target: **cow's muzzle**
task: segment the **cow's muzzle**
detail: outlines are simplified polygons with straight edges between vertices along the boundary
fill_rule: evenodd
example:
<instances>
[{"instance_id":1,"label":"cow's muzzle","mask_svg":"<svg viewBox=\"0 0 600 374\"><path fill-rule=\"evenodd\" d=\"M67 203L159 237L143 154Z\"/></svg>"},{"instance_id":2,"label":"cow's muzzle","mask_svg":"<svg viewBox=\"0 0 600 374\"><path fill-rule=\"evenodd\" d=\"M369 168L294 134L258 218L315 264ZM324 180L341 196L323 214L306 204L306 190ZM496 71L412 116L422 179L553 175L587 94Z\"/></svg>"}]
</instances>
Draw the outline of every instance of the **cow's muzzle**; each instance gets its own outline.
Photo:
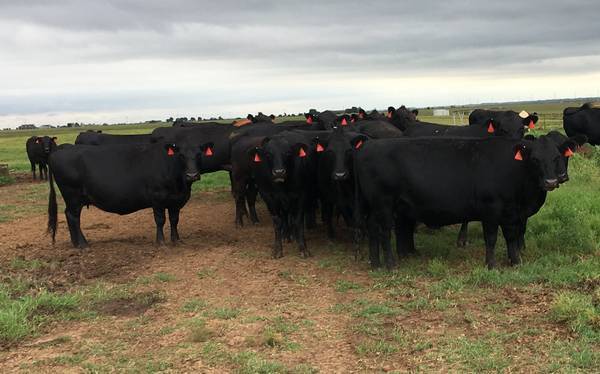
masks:
<instances>
[{"instance_id":1,"label":"cow's muzzle","mask_svg":"<svg viewBox=\"0 0 600 374\"><path fill-rule=\"evenodd\" d=\"M277 183L280 183L285 181L286 175L287 173L285 169L273 169L272 171L273 181Z\"/></svg>"},{"instance_id":2,"label":"cow's muzzle","mask_svg":"<svg viewBox=\"0 0 600 374\"><path fill-rule=\"evenodd\" d=\"M543 186L545 191L551 191L558 187L559 186L559 182L558 179L546 179L545 181L544 179L544 184Z\"/></svg>"},{"instance_id":3,"label":"cow's muzzle","mask_svg":"<svg viewBox=\"0 0 600 374\"><path fill-rule=\"evenodd\" d=\"M195 173L186 173L186 179L189 181L195 181L199 179L199 173L197 172L193 172Z\"/></svg>"},{"instance_id":4,"label":"cow's muzzle","mask_svg":"<svg viewBox=\"0 0 600 374\"><path fill-rule=\"evenodd\" d=\"M565 174L560 174L558 177L558 182L560 183L564 183L568 181L569 181L569 177L567 173L563 173Z\"/></svg>"},{"instance_id":5,"label":"cow's muzzle","mask_svg":"<svg viewBox=\"0 0 600 374\"><path fill-rule=\"evenodd\" d=\"M333 180L337 181L341 181L349 179L348 178L348 172L335 172L333 175Z\"/></svg>"}]
</instances>

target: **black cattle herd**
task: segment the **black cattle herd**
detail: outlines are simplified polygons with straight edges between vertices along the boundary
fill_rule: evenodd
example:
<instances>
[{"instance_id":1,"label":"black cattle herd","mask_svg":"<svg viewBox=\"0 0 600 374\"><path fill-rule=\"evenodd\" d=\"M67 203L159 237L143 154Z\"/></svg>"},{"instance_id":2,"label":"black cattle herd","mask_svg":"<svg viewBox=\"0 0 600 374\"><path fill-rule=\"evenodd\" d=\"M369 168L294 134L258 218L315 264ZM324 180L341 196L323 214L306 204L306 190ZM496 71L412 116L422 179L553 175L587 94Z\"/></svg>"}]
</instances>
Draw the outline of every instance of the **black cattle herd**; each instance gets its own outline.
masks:
<instances>
[{"instance_id":1,"label":"black cattle herd","mask_svg":"<svg viewBox=\"0 0 600 374\"><path fill-rule=\"evenodd\" d=\"M163 229L168 212L171 241L177 243L179 214L190 197L192 183L200 180L201 174L224 170L229 171L235 206L235 225L243 226L245 217L253 223L259 222L255 204L259 193L270 213L274 229L273 258L283 257L283 241L295 241L303 258L311 255L305 239L305 230L316 227L318 210L329 238L336 239L335 223L342 221L350 228L357 251L362 240L368 240L370 265L376 268L381 266L381 251L386 268L396 267L396 258L391 247L392 230L395 235L397 257L403 257L416 252L414 242L415 227L419 222L433 228L462 223L457 243L460 247L466 244L468 221L482 222L488 268L494 268L498 228L502 229L511 265L519 263L528 219L543 206L547 193L568 181L568 159L583 143L600 144L600 109L590 103L580 107L564 109L564 129L567 136L555 131L536 137L526 134L527 128L534 128L539 116L525 112L476 110L470 114L468 126L452 126L418 121L418 111L389 107L386 114L362 111L351 115L337 115L330 111L306 115L306 120L274 124L272 116L256 115L232 124L176 122L172 127L161 127L146 135L108 135L95 130L80 133L74 144L56 144L56 139L46 136L29 138L26 145L34 179L37 164L41 179L49 179L48 229L54 242L57 226L56 183L65 202L65 213L73 247L84 248L89 246L79 223L82 207L91 205L111 213L126 214L152 207L156 224L156 243L164 243Z\"/></svg>"}]
</instances>

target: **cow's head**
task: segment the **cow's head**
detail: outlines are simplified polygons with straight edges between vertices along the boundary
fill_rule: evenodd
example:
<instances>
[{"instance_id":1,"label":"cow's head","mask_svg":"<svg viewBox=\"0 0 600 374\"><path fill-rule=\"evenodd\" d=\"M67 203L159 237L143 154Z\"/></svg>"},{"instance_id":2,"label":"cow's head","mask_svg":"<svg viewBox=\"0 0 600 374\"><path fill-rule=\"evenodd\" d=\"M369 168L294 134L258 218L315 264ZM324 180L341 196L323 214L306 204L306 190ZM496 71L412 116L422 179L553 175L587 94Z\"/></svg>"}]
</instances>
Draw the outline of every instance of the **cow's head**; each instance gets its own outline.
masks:
<instances>
[{"instance_id":1,"label":"cow's head","mask_svg":"<svg viewBox=\"0 0 600 374\"><path fill-rule=\"evenodd\" d=\"M358 118L362 119L366 119L368 115L367 114L365 110L361 108L359 108L358 113Z\"/></svg>"},{"instance_id":2,"label":"cow's head","mask_svg":"<svg viewBox=\"0 0 600 374\"><path fill-rule=\"evenodd\" d=\"M39 145L42 149L43 152L47 155L49 154L55 150L57 145L56 144L57 137L41 136L43 137L36 137L35 139L35 143Z\"/></svg>"},{"instance_id":3,"label":"cow's head","mask_svg":"<svg viewBox=\"0 0 600 374\"><path fill-rule=\"evenodd\" d=\"M344 114L345 115L338 116L335 124L337 125L335 126L347 126L351 124L352 123L352 119L350 115Z\"/></svg>"},{"instance_id":4,"label":"cow's head","mask_svg":"<svg viewBox=\"0 0 600 374\"><path fill-rule=\"evenodd\" d=\"M537 113L535 112L532 114L530 114L526 117L522 118L522 125L523 127L531 130L535 128L535 124L537 123L539 118Z\"/></svg>"},{"instance_id":5,"label":"cow's head","mask_svg":"<svg viewBox=\"0 0 600 374\"><path fill-rule=\"evenodd\" d=\"M418 110L412 110L407 109L403 104L402 106L394 111L391 116L391 122L402 131L406 130L409 125L413 124L417 121L416 117L418 113ZM389 108L388 111L389 114Z\"/></svg>"},{"instance_id":6,"label":"cow's head","mask_svg":"<svg viewBox=\"0 0 600 374\"><path fill-rule=\"evenodd\" d=\"M568 163L571 156L578 151L581 146L587 142L587 137L584 135L577 135L570 138L556 131L552 131L547 134L539 137L542 138L546 137L551 140L555 145L562 156L565 167L564 172L557 171L558 175L559 183L563 183L569 181L568 170ZM531 139L529 134L526 138ZM534 141L537 139L532 137Z\"/></svg>"},{"instance_id":7,"label":"cow's head","mask_svg":"<svg viewBox=\"0 0 600 374\"><path fill-rule=\"evenodd\" d=\"M550 192L559 186L560 179L567 175L566 166L563 157L554 141L548 137L540 137L534 141L522 140L513 148L515 162L526 162L532 172L537 176L540 188Z\"/></svg>"},{"instance_id":8,"label":"cow's head","mask_svg":"<svg viewBox=\"0 0 600 374\"><path fill-rule=\"evenodd\" d=\"M190 141L182 141L178 143L168 143L164 145L164 147L167 157L171 157L180 162L184 169L185 177L188 182L192 182L200 180L200 171L202 163L202 159L205 157L214 157L214 145L211 141L198 146L198 144Z\"/></svg>"},{"instance_id":9,"label":"cow's head","mask_svg":"<svg viewBox=\"0 0 600 374\"><path fill-rule=\"evenodd\" d=\"M366 135L350 132L345 132L343 127L336 127L326 143L321 142L318 138L314 139L316 144L315 148L316 152L321 152L322 156L319 162L323 164L327 170L331 170L331 179L335 181L343 181L348 179L351 173L353 162L353 156L356 149L359 149L368 138Z\"/></svg>"},{"instance_id":10,"label":"cow's head","mask_svg":"<svg viewBox=\"0 0 600 374\"><path fill-rule=\"evenodd\" d=\"M272 138L267 137L262 141L260 146L256 147L250 151L250 161L255 165L261 165L265 170L269 170L270 176L275 183L283 183L292 172L297 165L308 157L310 151L308 145L304 143L295 143L289 140L284 136L276 136Z\"/></svg>"}]
</instances>

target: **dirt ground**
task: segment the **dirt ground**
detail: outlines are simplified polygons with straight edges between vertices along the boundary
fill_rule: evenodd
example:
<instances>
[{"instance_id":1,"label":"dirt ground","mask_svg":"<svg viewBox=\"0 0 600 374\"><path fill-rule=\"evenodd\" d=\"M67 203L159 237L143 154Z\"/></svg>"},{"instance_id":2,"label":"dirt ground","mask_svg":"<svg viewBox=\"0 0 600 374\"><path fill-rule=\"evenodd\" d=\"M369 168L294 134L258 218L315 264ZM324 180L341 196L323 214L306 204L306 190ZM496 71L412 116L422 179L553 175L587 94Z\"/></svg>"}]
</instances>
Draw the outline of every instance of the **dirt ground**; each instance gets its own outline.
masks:
<instances>
[{"instance_id":1,"label":"dirt ground","mask_svg":"<svg viewBox=\"0 0 600 374\"><path fill-rule=\"evenodd\" d=\"M488 303L505 304L501 319L493 318L479 301L469 300L446 309L416 308L399 313L385 312L370 314L360 307L365 299L382 309L387 301L406 302L417 300L425 286L416 284L413 293L391 293L389 288L379 287L366 262L352 260L350 240L335 244L326 240L321 228L307 233L313 258L300 259L293 243L284 246L284 258L275 261L270 258L272 231L267 213L261 203L259 225L236 229L233 223L234 211L230 196L225 192L196 194L182 212L179 229L183 243L175 247L154 245L154 224L150 210L121 217L91 208L82 212L82 228L92 247L82 252L71 248L64 216L60 215L56 244L52 245L45 229L47 217L40 213L0 225L0 264L7 265L16 258L39 261L51 265L26 271L51 291L66 292L99 284L130 285L135 292L145 295L160 294L155 303L137 305L128 299L116 298L98 308L99 316L88 319L54 322L42 329L39 335L0 351L0 371L66 372L126 370L146 362L160 362L157 367L142 366L142 371L211 372L234 371L237 365L231 354L250 351L299 372L426 371L460 370L458 361L435 354L438 341L470 339L501 329L508 331L528 323L536 326L537 332L517 337L520 345L504 349L502 355L514 356L510 364L525 363L519 370L529 371L527 355L540 354L536 340L569 339L566 329L539 320L547 309L548 299L542 292L531 298L519 291L506 290ZM398 349L386 354L385 347L370 349L361 327L370 328L371 316L382 317L371 326L397 332ZM188 324L196 318L204 319L207 339L193 337ZM340 236L350 238L349 232L341 231ZM20 184L3 188L18 190ZM348 281L350 290L341 290Z\"/></svg>"}]
</instances>

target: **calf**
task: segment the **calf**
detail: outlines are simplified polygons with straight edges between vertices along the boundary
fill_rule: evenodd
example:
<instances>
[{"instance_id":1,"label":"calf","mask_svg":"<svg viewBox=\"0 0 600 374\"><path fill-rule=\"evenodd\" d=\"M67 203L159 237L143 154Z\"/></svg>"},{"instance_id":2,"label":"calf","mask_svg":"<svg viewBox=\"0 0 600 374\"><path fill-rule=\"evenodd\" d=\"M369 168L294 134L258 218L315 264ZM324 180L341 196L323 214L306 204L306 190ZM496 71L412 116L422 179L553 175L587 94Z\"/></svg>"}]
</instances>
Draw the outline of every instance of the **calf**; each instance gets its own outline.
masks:
<instances>
[{"instance_id":1,"label":"calf","mask_svg":"<svg viewBox=\"0 0 600 374\"><path fill-rule=\"evenodd\" d=\"M395 266L395 260L391 251L390 242L391 228L395 228L397 253L402 256L414 251L414 230L416 222L422 222L431 227L437 227L469 221L482 221L486 248L486 263L490 269L495 266L495 249L498 227L502 228L511 264L520 263L519 252L523 245L524 231L527 219L538 211L545 201L546 193L558 187L560 175L566 172L565 164L554 142L545 137L536 141L514 140L501 137L493 137L483 139L457 138L384 139L367 141L358 151L355 159L360 201L360 217L368 223L370 259L373 267L380 267L379 246L383 248L386 267L391 268Z\"/></svg>"},{"instance_id":2,"label":"calf","mask_svg":"<svg viewBox=\"0 0 600 374\"><path fill-rule=\"evenodd\" d=\"M56 150L56 137L42 136L33 136L26 140L26 150L31 166L33 180L36 180L36 165L38 165L40 180L48 179L48 171L47 164L49 155Z\"/></svg>"},{"instance_id":3,"label":"calf","mask_svg":"<svg viewBox=\"0 0 600 374\"><path fill-rule=\"evenodd\" d=\"M80 228L80 215L83 205L93 205L104 211L123 215L147 208L153 209L156 226L156 240L158 244L164 243L163 227L165 223L165 209L169 210L169 218L171 229L171 241L175 244L179 239L177 228L180 210L190 198L191 183L200 178L201 154L213 144L206 144L200 147L183 144L105 145L98 146L78 145L61 148L50 156L50 184L48 229L54 243L57 226L57 212L56 195L53 180L54 178L66 204L65 214L70 233L72 245L77 248L86 248L88 243Z\"/></svg>"}]
</instances>

